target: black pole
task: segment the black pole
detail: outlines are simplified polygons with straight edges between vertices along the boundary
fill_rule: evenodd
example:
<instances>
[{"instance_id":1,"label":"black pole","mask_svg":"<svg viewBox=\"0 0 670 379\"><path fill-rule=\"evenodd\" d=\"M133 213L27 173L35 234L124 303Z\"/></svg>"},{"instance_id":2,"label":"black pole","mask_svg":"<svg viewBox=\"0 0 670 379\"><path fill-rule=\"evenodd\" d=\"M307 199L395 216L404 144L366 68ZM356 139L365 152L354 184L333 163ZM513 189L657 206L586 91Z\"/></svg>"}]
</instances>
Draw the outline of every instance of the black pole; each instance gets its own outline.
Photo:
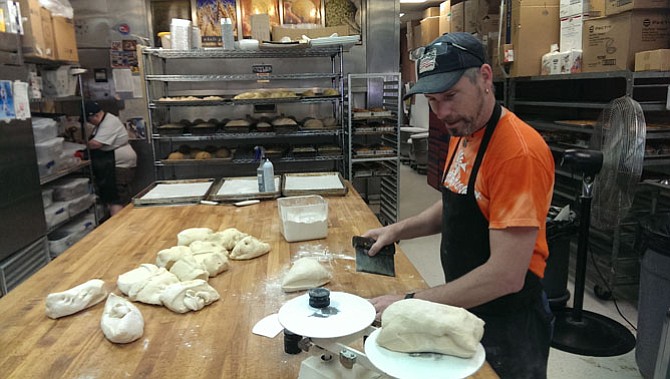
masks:
<instances>
[{"instance_id":1,"label":"black pole","mask_svg":"<svg viewBox=\"0 0 670 379\"><path fill-rule=\"evenodd\" d=\"M580 197L580 225L576 265L574 298L572 316L572 321L581 323L582 319L583 302L584 294L587 259L588 243L589 239L590 219L591 204L592 196L589 194L583 194ZM585 177L584 186L588 185Z\"/></svg>"}]
</instances>

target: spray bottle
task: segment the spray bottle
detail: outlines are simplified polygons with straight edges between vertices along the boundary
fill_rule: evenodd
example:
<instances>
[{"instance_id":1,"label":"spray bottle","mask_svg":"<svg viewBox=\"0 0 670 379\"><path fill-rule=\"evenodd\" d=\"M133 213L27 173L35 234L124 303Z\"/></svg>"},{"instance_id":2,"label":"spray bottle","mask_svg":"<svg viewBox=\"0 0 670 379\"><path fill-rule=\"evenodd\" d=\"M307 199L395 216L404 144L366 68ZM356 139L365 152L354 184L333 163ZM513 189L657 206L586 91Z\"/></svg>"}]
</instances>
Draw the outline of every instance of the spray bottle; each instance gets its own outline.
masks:
<instances>
[{"instance_id":1,"label":"spray bottle","mask_svg":"<svg viewBox=\"0 0 670 379\"><path fill-rule=\"evenodd\" d=\"M265 192L265 183L263 173L263 168L264 162L262 158L263 154L262 153L262 148L258 146L257 145L254 149L254 160L258 160L259 161L259 165L257 169L257 174L258 188L260 193Z\"/></svg>"},{"instance_id":2,"label":"spray bottle","mask_svg":"<svg viewBox=\"0 0 670 379\"><path fill-rule=\"evenodd\" d=\"M264 192L276 192L275 186L274 177L274 169L273 165L269 159L265 157L265 160L262 165L262 173L264 185Z\"/></svg>"}]
</instances>

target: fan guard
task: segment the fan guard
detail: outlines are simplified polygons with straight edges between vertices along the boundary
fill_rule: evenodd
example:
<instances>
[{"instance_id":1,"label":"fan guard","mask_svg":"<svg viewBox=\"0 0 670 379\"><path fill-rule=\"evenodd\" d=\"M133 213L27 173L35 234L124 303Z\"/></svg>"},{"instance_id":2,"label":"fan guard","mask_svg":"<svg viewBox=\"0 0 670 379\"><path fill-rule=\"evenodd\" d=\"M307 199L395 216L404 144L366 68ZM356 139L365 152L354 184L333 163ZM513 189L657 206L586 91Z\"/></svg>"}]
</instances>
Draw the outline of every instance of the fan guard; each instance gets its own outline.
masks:
<instances>
[{"instance_id":1,"label":"fan guard","mask_svg":"<svg viewBox=\"0 0 670 379\"><path fill-rule=\"evenodd\" d=\"M592 225L601 229L612 229L619 225L631 209L635 193L635 189L641 178L645 150L646 126L643 111L639 103L628 96L624 96L611 101L601 114L594 128L589 147L603 152L603 166L594 184L591 220Z\"/></svg>"}]
</instances>

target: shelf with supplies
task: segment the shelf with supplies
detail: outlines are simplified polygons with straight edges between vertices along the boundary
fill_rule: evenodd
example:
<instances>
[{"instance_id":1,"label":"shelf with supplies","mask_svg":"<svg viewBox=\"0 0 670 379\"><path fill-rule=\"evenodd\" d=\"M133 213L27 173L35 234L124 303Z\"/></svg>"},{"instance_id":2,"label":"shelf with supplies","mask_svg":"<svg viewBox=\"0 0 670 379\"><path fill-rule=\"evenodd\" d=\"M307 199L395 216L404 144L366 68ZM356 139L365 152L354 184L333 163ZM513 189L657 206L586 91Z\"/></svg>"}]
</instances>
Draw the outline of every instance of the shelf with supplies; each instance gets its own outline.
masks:
<instances>
[{"instance_id":1,"label":"shelf with supplies","mask_svg":"<svg viewBox=\"0 0 670 379\"><path fill-rule=\"evenodd\" d=\"M638 103L645 121L644 138L644 156L642 162L642 178L670 178L670 87L670 72L644 72L617 71L611 72L540 76L508 79L507 107L541 133L552 150L556 163L556 171L553 203L562 206L568 204L577 209L582 186L580 173L573 173L559 165L566 149L588 149L593 135L602 131L599 121L615 99L626 97ZM618 286L636 284L639 270L639 258L633 250L635 235L634 225L640 217L665 209L670 209L670 202L652 191L643 190L641 184L634 187L631 210L613 230L600 230L591 224L590 249L594 252L598 265L605 268L607 286L613 290ZM619 218L616 204L608 205ZM618 117L623 118L626 111L620 108ZM596 177L607 175L604 168Z\"/></svg>"},{"instance_id":2,"label":"shelf with supplies","mask_svg":"<svg viewBox=\"0 0 670 379\"><path fill-rule=\"evenodd\" d=\"M367 74L348 74L347 79L347 96L345 101L347 120L347 177L365 200L377 214L383 225L397 222L399 209L399 145L401 101L401 80L399 73L369 73Z\"/></svg>"},{"instance_id":3,"label":"shelf with supplies","mask_svg":"<svg viewBox=\"0 0 670 379\"><path fill-rule=\"evenodd\" d=\"M273 48L253 50L234 50L212 49L180 50L143 48L141 71L147 91L150 131L156 179L192 179L223 176L256 174L252 163L259 163L252 150L260 146L275 166L275 172L330 171L345 172L343 112L343 54L345 50L342 46L313 48L300 46L292 48Z\"/></svg>"}]
</instances>

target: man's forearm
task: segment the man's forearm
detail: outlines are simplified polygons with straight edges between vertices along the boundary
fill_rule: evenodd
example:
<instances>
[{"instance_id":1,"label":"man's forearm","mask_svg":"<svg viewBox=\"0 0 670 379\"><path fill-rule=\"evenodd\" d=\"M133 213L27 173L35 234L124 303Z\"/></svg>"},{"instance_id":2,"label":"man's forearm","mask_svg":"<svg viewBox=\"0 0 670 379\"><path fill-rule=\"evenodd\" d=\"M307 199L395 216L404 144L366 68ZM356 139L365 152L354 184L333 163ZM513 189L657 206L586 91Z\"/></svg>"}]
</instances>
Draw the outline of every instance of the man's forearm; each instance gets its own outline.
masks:
<instances>
[{"instance_id":1,"label":"man's forearm","mask_svg":"<svg viewBox=\"0 0 670 379\"><path fill-rule=\"evenodd\" d=\"M399 222L393 225L394 231L398 240L415 238L425 236L432 235L440 232L442 219L442 201L440 200L419 214Z\"/></svg>"}]
</instances>

